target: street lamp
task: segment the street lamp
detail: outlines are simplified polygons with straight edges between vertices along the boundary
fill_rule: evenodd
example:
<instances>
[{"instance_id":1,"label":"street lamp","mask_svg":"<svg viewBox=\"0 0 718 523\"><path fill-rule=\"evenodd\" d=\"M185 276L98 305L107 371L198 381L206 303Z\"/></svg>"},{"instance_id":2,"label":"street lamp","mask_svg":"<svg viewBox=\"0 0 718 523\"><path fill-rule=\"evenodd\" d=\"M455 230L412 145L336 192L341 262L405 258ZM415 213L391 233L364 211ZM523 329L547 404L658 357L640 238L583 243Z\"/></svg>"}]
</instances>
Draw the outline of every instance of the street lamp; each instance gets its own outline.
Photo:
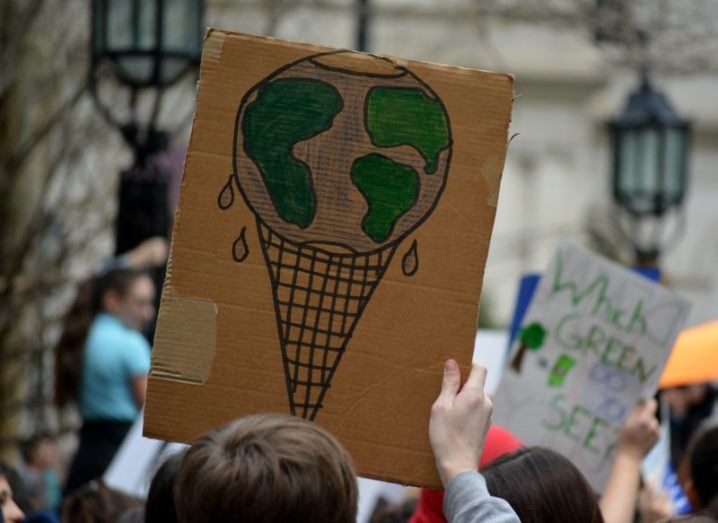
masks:
<instances>
[{"instance_id":1,"label":"street lamp","mask_svg":"<svg viewBox=\"0 0 718 523\"><path fill-rule=\"evenodd\" d=\"M643 221L652 219L658 222L672 207L679 207L683 200L685 192L690 140L690 123L678 115L664 95L652 86L648 74L644 71L641 85L630 96L622 114L609 124L613 150L613 195L617 204L627 212L636 225ZM656 239L650 247L641 246L637 238L632 238L640 263L654 262L661 250Z\"/></svg>"},{"instance_id":2,"label":"street lamp","mask_svg":"<svg viewBox=\"0 0 718 523\"><path fill-rule=\"evenodd\" d=\"M98 107L105 117L122 132L123 136L135 152L135 162L143 165L148 156L167 146L168 134L156 128L163 91L177 82L187 74L195 72L201 57L203 0L92 0L91 61L89 85ZM108 70L112 77L129 90L130 120L121 122L110 108L102 102L98 93L98 79ZM143 129L136 115L138 96L141 90L152 90L155 94L154 104Z\"/></svg>"},{"instance_id":3,"label":"street lamp","mask_svg":"<svg viewBox=\"0 0 718 523\"><path fill-rule=\"evenodd\" d=\"M160 129L158 123L163 96L167 89L189 75L195 75L200 60L203 32L202 22L204 6L203 0L91 0L91 61L89 75L89 88L99 110L112 125L117 128L134 152L134 166L121 172L116 237L116 254L125 252L151 236L167 236L169 231L168 186L171 176L156 158L158 153L167 149L172 136L178 133L191 116L193 107L188 108L183 118L175 123L175 129ZM114 81L127 96L101 97L99 85L104 78Z\"/></svg>"}]
</instances>

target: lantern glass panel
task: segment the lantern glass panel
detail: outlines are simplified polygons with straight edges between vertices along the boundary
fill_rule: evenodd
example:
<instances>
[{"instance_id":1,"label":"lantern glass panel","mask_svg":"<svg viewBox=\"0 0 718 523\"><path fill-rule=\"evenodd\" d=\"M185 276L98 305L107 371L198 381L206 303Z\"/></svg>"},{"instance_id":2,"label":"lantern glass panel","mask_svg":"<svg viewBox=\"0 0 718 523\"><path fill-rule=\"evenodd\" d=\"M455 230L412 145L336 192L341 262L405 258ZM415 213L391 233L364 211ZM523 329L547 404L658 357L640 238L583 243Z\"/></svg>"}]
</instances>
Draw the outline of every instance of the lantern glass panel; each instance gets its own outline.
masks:
<instances>
[{"instance_id":1,"label":"lantern glass panel","mask_svg":"<svg viewBox=\"0 0 718 523\"><path fill-rule=\"evenodd\" d=\"M639 131L639 144L638 161L640 162L637 170L636 191L642 201L645 198L651 199L659 188L659 179L660 175L658 162L659 158L659 131L654 128L647 128Z\"/></svg>"},{"instance_id":2,"label":"lantern glass panel","mask_svg":"<svg viewBox=\"0 0 718 523\"><path fill-rule=\"evenodd\" d=\"M107 50L115 66L117 75L126 82L136 85L146 85L152 83L155 70L155 63L156 57L154 51L157 40L156 30L157 26L157 2L145 0L107 0Z\"/></svg>"},{"instance_id":3,"label":"lantern glass panel","mask_svg":"<svg viewBox=\"0 0 718 523\"><path fill-rule=\"evenodd\" d=\"M200 43L201 33L199 22L201 14L199 2L195 0L164 0L163 37L163 49L172 52L180 52L186 55L195 56L201 47Z\"/></svg>"},{"instance_id":4,"label":"lantern glass panel","mask_svg":"<svg viewBox=\"0 0 718 523\"><path fill-rule=\"evenodd\" d=\"M93 50L95 62L107 61L112 65L115 75L124 83L136 88L151 87L162 87L172 83L199 62L202 40L201 26L203 0L93 0Z\"/></svg>"},{"instance_id":5,"label":"lantern glass panel","mask_svg":"<svg viewBox=\"0 0 718 523\"><path fill-rule=\"evenodd\" d=\"M617 179L618 192L624 196L632 194L634 191L635 172L639 164L638 157L638 139L637 132L632 130L622 130L617 133L618 150L619 157L617 166L619 175Z\"/></svg>"},{"instance_id":6,"label":"lantern glass panel","mask_svg":"<svg viewBox=\"0 0 718 523\"><path fill-rule=\"evenodd\" d=\"M680 200L684 185L685 159L685 153L687 149L687 134L685 130L680 128L670 128L665 131L664 165L665 169L664 187L668 201L673 202Z\"/></svg>"},{"instance_id":7,"label":"lantern glass panel","mask_svg":"<svg viewBox=\"0 0 718 523\"><path fill-rule=\"evenodd\" d=\"M155 69L155 58L151 55L139 55L135 56L124 56L116 59L117 73L120 78L129 83L135 85L147 85L152 83Z\"/></svg>"},{"instance_id":8,"label":"lantern glass panel","mask_svg":"<svg viewBox=\"0 0 718 523\"><path fill-rule=\"evenodd\" d=\"M155 32L156 24L156 3L148 0L137 1L133 0L108 0L106 4L107 8L107 24L106 32L107 52L125 51L129 49L150 50L155 46L156 38Z\"/></svg>"},{"instance_id":9,"label":"lantern glass panel","mask_svg":"<svg viewBox=\"0 0 718 523\"><path fill-rule=\"evenodd\" d=\"M660 149L659 130L651 127L644 128L623 130L618 133L619 160L617 185L620 198L628 204L636 213L650 213L655 201L656 195L661 189L659 168L660 164Z\"/></svg>"},{"instance_id":10,"label":"lantern glass panel","mask_svg":"<svg viewBox=\"0 0 718 523\"><path fill-rule=\"evenodd\" d=\"M199 60L201 45L201 8L198 0L165 0L164 5L163 34L163 49L166 54L162 62L161 77L163 83L170 83L182 74L192 62Z\"/></svg>"}]
</instances>

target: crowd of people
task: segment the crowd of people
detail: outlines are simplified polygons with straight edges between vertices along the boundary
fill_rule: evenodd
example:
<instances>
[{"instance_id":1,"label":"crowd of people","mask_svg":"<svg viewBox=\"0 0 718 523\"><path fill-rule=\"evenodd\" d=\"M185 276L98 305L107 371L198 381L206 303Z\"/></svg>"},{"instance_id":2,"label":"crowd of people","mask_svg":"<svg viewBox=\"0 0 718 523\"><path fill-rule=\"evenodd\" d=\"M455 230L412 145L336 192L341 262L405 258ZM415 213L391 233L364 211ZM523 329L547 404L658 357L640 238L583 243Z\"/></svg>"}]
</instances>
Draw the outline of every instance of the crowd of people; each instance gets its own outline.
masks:
<instances>
[{"instance_id":1,"label":"crowd of people","mask_svg":"<svg viewBox=\"0 0 718 523\"><path fill-rule=\"evenodd\" d=\"M718 426L703 426L693 435L687 449L682 470L684 487L694 509L691 515L675 518L637 502L640 480L639 463L659 437L654 401L637 406L621 431L611 476L601 499L592 490L580 472L567 458L545 448L521 446L521 442L499 427L491 427L492 401L483 393L487 369L476 363L462 386L459 365L451 359L445 365L441 389L430 413L428 429L437 471L445 490L440 510L430 513L431 498L441 493L425 490L410 521L463 523L476 522L504 523L517 522L599 522L614 523L634 521L637 504L642 506L641 521L650 522L666 515L665 521L707 522L718 521ZM111 490L95 477L66 495L59 514L63 522L177 522L181 523L226 522L307 522L348 523L356 520L358 495L356 473L350 456L331 434L318 425L296 417L277 414L260 414L239 419L198 438L187 450L169 457L155 474L145 503ZM19 505L23 481L15 471L4 465L0 466L0 497L3 521L58 521L51 512L38 513L26 519Z\"/></svg>"},{"instance_id":2,"label":"crowd of people","mask_svg":"<svg viewBox=\"0 0 718 523\"><path fill-rule=\"evenodd\" d=\"M200 437L183 452L170 456L156 471L144 502L109 488L101 478L143 406L150 361L150 346L144 333L155 315L156 288L144 268L163 261L167 248L154 242L142 246L128 256L110 262L82 288L67 316L57 351L56 399L59 407L75 402L82 419L78 449L66 473L57 470L57 450L48 434L35 435L21 445L21 459L12 467L0 462L0 522L130 523L135 522L355 522L358 496L355 465L340 443L319 425L286 415L262 414L242 418ZM444 492L422 488L417 497L397 507L386 506L374 514L372 523L566 522L649 523L664 521L718 522L718 426L714 422L716 391L708 384L676 388L662 393L670 409L671 455L682 488L692 507L688 515L679 516L659 485L643 484L640 467L643 459L659 438L656 400L637 405L620 432L607 485L599 498L572 462L554 451L525 445L506 429L491 425L492 400L483 393L487 369L475 364L463 385L458 364L450 359L445 365L442 385L429 416L428 433Z\"/></svg>"}]
</instances>

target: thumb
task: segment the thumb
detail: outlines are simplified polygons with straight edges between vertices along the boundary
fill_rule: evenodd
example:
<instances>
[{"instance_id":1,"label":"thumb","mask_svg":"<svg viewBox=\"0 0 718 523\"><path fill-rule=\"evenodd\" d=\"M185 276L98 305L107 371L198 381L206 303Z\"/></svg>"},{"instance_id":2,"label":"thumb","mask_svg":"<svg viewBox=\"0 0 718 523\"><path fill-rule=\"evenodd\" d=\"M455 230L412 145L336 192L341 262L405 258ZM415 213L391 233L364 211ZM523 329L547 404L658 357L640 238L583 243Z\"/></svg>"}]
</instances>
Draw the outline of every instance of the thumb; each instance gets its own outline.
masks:
<instances>
[{"instance_id":1,"label":"thumb","mask_svg":"<svg viewBox=\"0 0 718 523\"><path fill-rule=\"evenodd\" d=\"M460 370L456 360L450 359L445 362L441 391L438 399L442 401L453 402L454 398L457 394L460 388Z\"/></svg>"},{"instance_id":2,"label":"thumb","mask_svg":"<svg viewBox=\"0 0 718 523\"><path fill-rule=\"evenodd\" d=\"M650 399L650 400L646 402L644 406L644 410L648 416L653 417L656 415L658 404L654 397Z\"/></svg>"}]
</instances>

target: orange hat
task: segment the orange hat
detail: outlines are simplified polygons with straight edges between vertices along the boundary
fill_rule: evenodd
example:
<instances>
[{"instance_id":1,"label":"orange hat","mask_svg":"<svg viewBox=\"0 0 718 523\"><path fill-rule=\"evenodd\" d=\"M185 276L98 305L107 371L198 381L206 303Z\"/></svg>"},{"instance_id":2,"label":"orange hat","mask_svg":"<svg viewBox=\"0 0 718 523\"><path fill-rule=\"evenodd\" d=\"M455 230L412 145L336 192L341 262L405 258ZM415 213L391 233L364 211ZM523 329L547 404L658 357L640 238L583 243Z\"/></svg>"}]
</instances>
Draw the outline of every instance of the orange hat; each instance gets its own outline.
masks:
<instances>
[{"instance_id":1,"label":"orange hat","mask_svg":"<svg viewBox=\"0 0 718 523\"><path fill-rule=\"evenodd\" d=\"M718 321L714 321L683 330L678 336L660 381L660 388L664 388L708 382L718 379Z\"/></svg>"}]
</instances>

